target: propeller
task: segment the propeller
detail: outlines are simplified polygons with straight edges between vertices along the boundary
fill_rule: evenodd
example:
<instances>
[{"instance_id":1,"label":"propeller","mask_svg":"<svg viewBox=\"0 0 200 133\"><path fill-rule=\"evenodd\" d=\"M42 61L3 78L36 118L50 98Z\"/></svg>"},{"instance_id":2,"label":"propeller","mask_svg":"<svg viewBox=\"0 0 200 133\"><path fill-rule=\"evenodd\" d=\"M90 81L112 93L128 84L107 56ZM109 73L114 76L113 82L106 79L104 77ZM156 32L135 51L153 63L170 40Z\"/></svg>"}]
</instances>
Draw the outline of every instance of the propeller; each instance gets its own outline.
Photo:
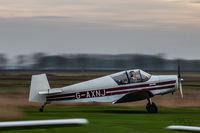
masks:
<instances>
[{"instance_id":1,"label":"propeller","mask_svg":"<svg viewBox=\"0 0 200 133\"><path fill-rule=\"evenodd\" d=\"M180 66L180 62L178 60L178 77L179 89L182 99L183 97L182 83L183 79L181 77Z\"/></svg>"}]
</instances>

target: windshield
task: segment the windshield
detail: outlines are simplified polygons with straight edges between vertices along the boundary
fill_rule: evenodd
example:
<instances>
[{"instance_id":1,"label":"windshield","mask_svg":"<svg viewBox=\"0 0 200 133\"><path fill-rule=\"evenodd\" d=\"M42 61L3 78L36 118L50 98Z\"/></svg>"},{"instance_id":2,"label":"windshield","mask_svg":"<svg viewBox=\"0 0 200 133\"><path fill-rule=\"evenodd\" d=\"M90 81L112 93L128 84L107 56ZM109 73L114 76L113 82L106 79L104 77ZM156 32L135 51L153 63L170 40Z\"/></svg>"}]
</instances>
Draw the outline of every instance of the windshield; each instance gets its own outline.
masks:
<instances>
[{"instance_id":1,"label":"windshield","mask_svg":"<svg viewBox=\"0 0 200 133\"><path fill-rule=\"evenodd\" d=\"M138 69L134 70L124 71L113 75L112 77L118 85L128 84L135 83L144 82L148 81L151 77L151 75L141 70Z\"/></svg>"},{"instance_id":2,"label":"windshield","mask_svg":"<svg viewBox=\"0 0 200 133\"><path fill-rule=\"evenodd\" d=\"M118 73L113 76L112 77L118 85L128 84L129 82L129 80L126 72L120 72L122 73Z\"/></svg>"},{"instance_id":3,"label":"windshield","mask_svg":"<svg viewBox=\"0 0 200 133\"><path fill-rule=\"evenodd\" d=\"M148 81L151 77L151 75L141 70L140 71L142 78L143 81Z\"/></svg>"}]
</instances>

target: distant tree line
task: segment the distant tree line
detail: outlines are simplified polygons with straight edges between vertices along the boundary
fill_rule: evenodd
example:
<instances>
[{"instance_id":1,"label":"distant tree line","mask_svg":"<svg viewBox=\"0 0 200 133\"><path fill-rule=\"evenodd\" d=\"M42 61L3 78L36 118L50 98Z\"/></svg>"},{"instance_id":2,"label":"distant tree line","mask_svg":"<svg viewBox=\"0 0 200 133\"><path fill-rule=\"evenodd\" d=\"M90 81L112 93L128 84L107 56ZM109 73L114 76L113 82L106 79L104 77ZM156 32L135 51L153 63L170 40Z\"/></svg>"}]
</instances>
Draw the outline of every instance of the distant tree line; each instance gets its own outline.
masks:
<instances>
[{"instance_id":1,"label":"distant tree line","mask_svg":"<svg viewBox=\"0 0 200 133\"><path fill-rule=\"evenodd\" d=\"M178 60L180 62L182 71L200 71L200 60L193 60L175 59L171 60L165 59L163 55L162 54L156 55L151 55L129 54L108 55L104 54L76 54L54 55L49 55L45 53L34 53L36 54L28 55L18 55L15 59L15 61L10 61L5 54L0 54L0 69L3 70L11 70L9 69L16 70L24 70L22 69L31 70L98 70L111 70L115 71L127 69L132 69L139 68L144 70L153 71L176 71L177 69L177 64ZM13 63L8 63L11 62Z\"/></svg>"}]
</instances>

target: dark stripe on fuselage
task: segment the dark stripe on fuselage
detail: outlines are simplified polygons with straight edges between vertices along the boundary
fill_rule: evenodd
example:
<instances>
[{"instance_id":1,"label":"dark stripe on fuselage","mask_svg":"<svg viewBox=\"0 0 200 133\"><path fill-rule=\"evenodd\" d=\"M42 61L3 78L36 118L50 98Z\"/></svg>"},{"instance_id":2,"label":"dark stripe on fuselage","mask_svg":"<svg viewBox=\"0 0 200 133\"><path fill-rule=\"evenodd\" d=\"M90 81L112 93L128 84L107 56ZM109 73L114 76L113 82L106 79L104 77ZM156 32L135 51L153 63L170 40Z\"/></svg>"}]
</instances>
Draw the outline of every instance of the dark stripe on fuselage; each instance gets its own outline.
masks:
<instances>
[{"instance_id":1,"label":"dark stripe on fuselage","mask_svg":"<svg viewBox=\"0 0 200 133\"><path fill-rule=\"evenodd\" d=\"M106 90L104 97L105 96L117 95L124 94L133 92L137 92L149 90L153 90L166 89L173 88L176 86L174 85L168 85L170 86L158 87L146 88L139 90L134 90L124 91L116 92L106 93L107 92ZM69 97L59 98L51 99L47 99L47 101L54 101L69 100L73 100L77 99L74 93L74 97ZM80 98L80 99L89 98L86 96L87 94L85 93L89 92L87 91L83 92L80 92L80 96L81 94L85 94L86 95L85 96ZM88 97L91 98L97 98L95 97Z\"/></svg>"},{"instance_id":2,"label":"dark stripe on fuselage","mask_svg":"<svg viewBox=\"0 0 200 133\"><path fill-rule=\"evenodd\" d=\"M172 80L174 81L168 81L164 82L156 83L156 85L160 85L171 84L176 83L176 80Z\"/></svg>"},{"instance_id":3,"label":"dark stripe on fuselage","mask_svg":"<svg viewBox=\"0 0 200 133\"><path fill-rule=\"evenodd\" d=\"M147 88L139 90L133 90L125 91L115 92L109 93L109 97L111 95L116 95L128 93L134 92L138 92L143 91L152 90L165 89L172 88L176 86L174 85L169 85L171 86L157 87ZM107 94L106 96L108 96Z\"/></svg>"},{"instance_id":4,"label":"dark stripe on fuselage","mask_svg":"<svg viewBox=\"0 0 200 133\"><path fill-rule=\"evenodd\" d=\"M111 88L105 89L103 90L109 91L113 91L125 89L138 88L146 87L150 87L150 84L141 84L143 85L139 85L129 86L123 87ZM68 96L72 96L76 93L69 93L67 94L63 94L51 96L47 96L47 98L55 98ZM158 85L163 85L175 83L177 82L174 80L173 81L169 81L157 83L156 82L155 86Z\"/></svg>"},{"instance_id":5,"label":"dark stripe on fuselage","mask_svg":"<svg viewBox=\"0 0 200 133\"><path fill-rule=\"evenodd\" d=\"M131 92L138 91L150 90L153 89L153 90L158 89L162 89L171 88L175 87L175 85L171 86L161 87L154 87L157 85L164 85L176 83L176 82L174 79L173 81L169 81L157 83L156 84L153 88L146 88L139 90L125 90L128 89L133 89L137 88L150 87L150 85L148 84L139 85L123 87L113 88L97 90L86 91L73 93L64 94L60 95L50 96L47 97L47 101L51 101L64 100L71 100L76 99L76 93L80 93L78 94L81 95L81 99L84 98L89 98L85 95L87 95L87 93L91 93L91 91L100 91L100 94L104 93L106 94L102 96L104 96L117 95ZM111 91L116 91L118 90L121 92L113 92ZM125 91L120 91L120 90L124 90ZM58 98L61 97L63 98ZM103 91L105 92L102 92ZM107 93L108 92L110 93Z\"/></svg>"}]
</instances>

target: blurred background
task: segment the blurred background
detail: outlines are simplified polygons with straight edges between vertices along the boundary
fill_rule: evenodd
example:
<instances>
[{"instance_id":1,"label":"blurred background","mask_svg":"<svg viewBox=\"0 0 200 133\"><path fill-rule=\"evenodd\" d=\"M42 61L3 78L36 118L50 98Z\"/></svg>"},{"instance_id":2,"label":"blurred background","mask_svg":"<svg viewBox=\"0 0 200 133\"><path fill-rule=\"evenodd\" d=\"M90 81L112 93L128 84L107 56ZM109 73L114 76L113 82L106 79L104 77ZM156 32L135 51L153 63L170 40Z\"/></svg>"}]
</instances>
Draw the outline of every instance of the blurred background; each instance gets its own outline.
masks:
<instances>
[{"instance_id":1,"label":"blurred background","mask_svg":"<svg viewBox=\"0 0 200 133\"><path fill-rule=\"evenodd\" d=\"M146 71L153 72L177 72L178 61L181 65L181 72L200 72L200 60L184 59L166 59L164 54L151 55L139 54L117 54L113 55L109 54L73 54L53 55L49 55L46 53L34 53L36 54L24 55L18 55L12 59L8 59L6 54L0 54L0 69L5 72L6 71L67 71L71 72L92 71L119 71L127 69L142 69Z\"/></svg>"}]
</instances>

